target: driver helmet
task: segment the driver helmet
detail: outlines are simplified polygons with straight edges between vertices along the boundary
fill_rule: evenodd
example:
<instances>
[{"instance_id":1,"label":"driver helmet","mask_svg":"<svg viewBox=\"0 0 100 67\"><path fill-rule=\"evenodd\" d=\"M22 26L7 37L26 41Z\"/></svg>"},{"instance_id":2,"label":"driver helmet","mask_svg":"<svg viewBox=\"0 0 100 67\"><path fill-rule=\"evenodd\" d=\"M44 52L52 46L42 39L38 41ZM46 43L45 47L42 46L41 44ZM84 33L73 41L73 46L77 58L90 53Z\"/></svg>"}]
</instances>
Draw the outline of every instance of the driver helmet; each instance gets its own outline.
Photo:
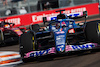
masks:
<instances>
[{"instance_id":1,"label":"driver helmet","mask_svg":"<svg viewBox=\"0 0 100 67\"><path fill-rule=\"evenodd\" d=\"M10 28L10 25L6 24L3 26L6 28Z\"/></svg>"}]
</instances>

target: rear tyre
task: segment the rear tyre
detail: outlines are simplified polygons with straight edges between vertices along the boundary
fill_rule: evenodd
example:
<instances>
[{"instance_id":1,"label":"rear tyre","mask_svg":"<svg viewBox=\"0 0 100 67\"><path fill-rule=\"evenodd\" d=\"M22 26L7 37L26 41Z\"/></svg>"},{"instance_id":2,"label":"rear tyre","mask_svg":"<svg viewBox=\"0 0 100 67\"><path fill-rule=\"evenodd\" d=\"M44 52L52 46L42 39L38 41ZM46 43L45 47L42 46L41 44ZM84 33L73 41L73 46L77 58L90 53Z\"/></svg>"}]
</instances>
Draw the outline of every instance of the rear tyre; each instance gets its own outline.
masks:
<instances>
[{"instance_id":1,"label":"rear tyre","mask_svg":"<svg viewBox=\"0 0 100 67\"><path fill-rule=\"evenodd\" d=\"M30 29L34 31L34 32L38 32L40 28L41 27L37 24L33 24L35 25L30 25Z\"/></svg>"},{"instance_id":2,"label":"rear tyre","mask_svg":"<svg viewBox=\"0 0 100 67\"><path fill-rule=\"evenodd\" d=\"M94 21L86 23L85 31L86 39L91 42L98 43L100 44L100 20L96 20L98 21Z\"/></svg>"}]
</instances>

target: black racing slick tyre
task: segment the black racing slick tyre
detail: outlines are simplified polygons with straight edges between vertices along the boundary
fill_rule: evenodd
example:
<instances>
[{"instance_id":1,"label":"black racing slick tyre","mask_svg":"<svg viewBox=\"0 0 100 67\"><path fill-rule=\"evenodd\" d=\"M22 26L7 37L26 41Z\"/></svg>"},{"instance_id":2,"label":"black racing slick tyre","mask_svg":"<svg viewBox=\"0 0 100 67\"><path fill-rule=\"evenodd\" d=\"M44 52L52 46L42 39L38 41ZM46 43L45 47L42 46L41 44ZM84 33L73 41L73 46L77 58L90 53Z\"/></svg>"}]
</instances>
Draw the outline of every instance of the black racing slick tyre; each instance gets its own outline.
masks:
<instances>
[{"instance_id":1,"label":"black racing slick tyre","mask_svg":"<svg viewBox=\"0 0 100 67\"><path fill-rule=\"evenodd\" d=\"M1 45L3 38L3 34L1 29L0 31L0 43Z\"/></svg>"},{"instance_id":2,"label":"black racing slick tyre","mask_svg":"<svg viewBox=\"0 0 100 67\"><path fill-rule=\"evenodd\" d=\"M22 34L20 38L20 52L23 62L27 62L26 61L24 57L26 53L36 50L35 46L36 48L35 44L35 40L34 33L30 32L28 32L23 34Z\"/></svg>"},{"instance_id":3,"label":"black racing slick tyre","mask_svg":"<svg viewBox=\"0 0 100 67\"><path fill-rule=\"evenodd\" d=\"M100 44L100 20L95 20L97 21L93 21L86 23L85 31L86 39L91 42L98 43Z\"/></svg>"}]
</instances>

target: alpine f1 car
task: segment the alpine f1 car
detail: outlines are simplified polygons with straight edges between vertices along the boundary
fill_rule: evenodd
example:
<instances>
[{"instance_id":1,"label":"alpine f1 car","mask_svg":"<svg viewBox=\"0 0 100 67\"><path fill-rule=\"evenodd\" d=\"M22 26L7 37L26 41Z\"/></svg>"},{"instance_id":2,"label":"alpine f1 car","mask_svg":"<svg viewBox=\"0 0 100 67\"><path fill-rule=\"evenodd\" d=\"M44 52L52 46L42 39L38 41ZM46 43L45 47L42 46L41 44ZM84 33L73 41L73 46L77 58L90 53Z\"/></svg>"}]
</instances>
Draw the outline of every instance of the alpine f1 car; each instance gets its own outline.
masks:
<instances>
[{"instance_id":1,"label":"alpine f1 car","mask_svg":"<svg viewBox=\"0 0 100 67\"><path fill-rule=\"evenodd\" d=\"M19 28L15 27L12 27L15 25L12 23L6 22L5 19L7 18L2 18L2 20L0 24L0 44L2 45L10 43L14 42L13 43L20 41L19 40L19 36L23 33Z\"/></svg>"},{"instance_id":2,"label":"alpine f1 car","mask_svg":"<svg viewBox=\"0 0 100 67\"><path fill-rule=\"evenodd\" d=\"M60 14L55 17L51 18L52 20L48 22L47 22L46 17L42 20L46 23L46 22L50 24L47 25L49 26L47 26L41 30L40 26L38 24L32 25L30 27L31 30L26 33L22 34L20 38L20 53L23 61L26 61L24 60L32 57L33 58L46 55L53 54L59 54L66 53L72 51L88 50L98 48L100 47L100 20L93 21L91 22L87 22L83 23L75 24L75 21L73 19L69 19L67 16L67 15L61 13L64 10L60 10L56 12L58 12L60 11Z\"/></svg>"}]
</instances>

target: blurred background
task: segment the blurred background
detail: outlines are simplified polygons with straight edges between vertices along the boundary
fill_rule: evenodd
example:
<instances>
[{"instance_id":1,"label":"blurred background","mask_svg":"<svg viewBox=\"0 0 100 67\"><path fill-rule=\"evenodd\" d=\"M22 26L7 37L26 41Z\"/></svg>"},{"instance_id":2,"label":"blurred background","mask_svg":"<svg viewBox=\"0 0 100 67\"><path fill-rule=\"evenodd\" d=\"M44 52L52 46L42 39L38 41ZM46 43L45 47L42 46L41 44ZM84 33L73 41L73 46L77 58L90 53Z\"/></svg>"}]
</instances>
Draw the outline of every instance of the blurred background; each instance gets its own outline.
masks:
<instances>
[{"instance_id":1,"label":"blurred background","mask_svg":"<svg viewBox=\"0 0 100 67\"><path fill-rule=\"evenodd\" d=\"M44 6L49 4L51 5L47 7L50 7L52 9L62 8L67 7L71 7L75 6L88 4L93 3L100 3L100 0L0 0L0 17L4 17L13 15L17 15L21 14L20 11L20 9L24 9L27 11L24 13L29 13L41 11L45 10L46 7Z\"/></svg>"}]
</instances>

